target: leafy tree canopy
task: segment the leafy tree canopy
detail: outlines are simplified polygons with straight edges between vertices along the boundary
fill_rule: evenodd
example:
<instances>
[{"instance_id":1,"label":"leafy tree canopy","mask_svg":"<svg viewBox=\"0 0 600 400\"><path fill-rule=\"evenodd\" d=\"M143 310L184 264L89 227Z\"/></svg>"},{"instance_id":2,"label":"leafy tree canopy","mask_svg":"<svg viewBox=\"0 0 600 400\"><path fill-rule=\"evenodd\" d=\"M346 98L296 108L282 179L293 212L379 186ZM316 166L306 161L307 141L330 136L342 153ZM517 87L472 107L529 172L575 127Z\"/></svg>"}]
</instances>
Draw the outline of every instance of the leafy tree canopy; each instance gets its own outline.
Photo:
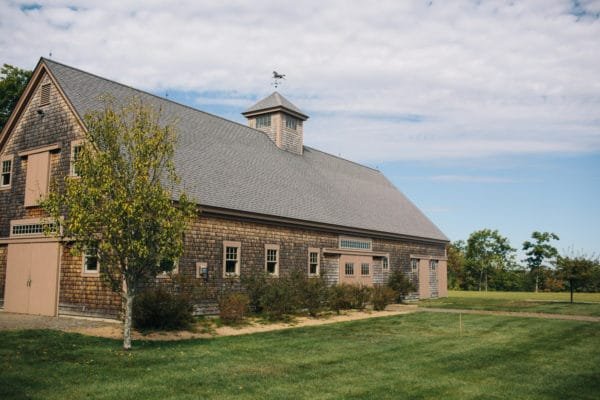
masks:
<instances>
[{"instance_id":1,"label":"leafy tree canopy","mask_svg":"<svg viewBox=\"0 0 600 400\"><path fill-rule=\"evenodd\" d=\"M495 270L502 270L512 266L514 263L514 253L515 249L510 246L509 240L501 235L497 230L483 229L472 233L467 241L466 252L466 262L469 267L479 272L479 290L484 282L487 291L488 275Z\"/></svg>"},{"instance_id":2,"label":"leafy tree canopy","mask_svg":"<svg viewBox=\"0 0 600 400\"><path fill-rule=\"evenodd\" d=\"M67 177L63 182L56 184L43 205L53 218L62 228L62 235L73 240L75 250L97 249L101 275L115 291L122 294L126 304L124 320L124 348L131 348L130 335L133 299L141 287L164 269L172 268L174 261L181 255L183 247L183 232L195 212L195 206L187 200L185 194L179 194L177 203L172 200L178 180L173 161L176 132L174 124L162 123L160 111L152 109L136 99L122 107L107 99L103 110L86 116L85 123L87 128L84 144L75 161L75 169L80 177Z\"/></svg>"},{"instance_id":3,"label":"leafy tree canopy","mask_svg":"<svg viewBox=\"0 0 600 400\"><path fill-rule=\"evenodd\" d=\"M32 74L32 71L24 70L5 63L0 70L0 130L3 128L7 121L19 98L23 92Z\"/></svg>"}]
</instances>

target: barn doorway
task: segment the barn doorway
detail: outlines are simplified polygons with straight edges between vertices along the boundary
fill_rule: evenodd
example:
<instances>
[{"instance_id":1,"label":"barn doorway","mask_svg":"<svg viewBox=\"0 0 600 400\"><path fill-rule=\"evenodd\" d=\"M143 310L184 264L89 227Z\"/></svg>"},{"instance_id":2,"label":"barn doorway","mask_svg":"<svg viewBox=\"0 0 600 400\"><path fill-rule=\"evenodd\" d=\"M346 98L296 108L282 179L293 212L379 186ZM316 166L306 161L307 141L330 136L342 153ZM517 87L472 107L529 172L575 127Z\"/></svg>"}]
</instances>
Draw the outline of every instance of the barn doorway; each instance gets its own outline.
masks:
<instances>
[{"instance_id":1,"label":"barn doorway","mask_svg":"<svg viewBox=\"0 0 600 400\"><path fill-rule=\"evenodd\" d=\"M4 310L8 312L52 316L56 315L57 305L59 250L59 242L32 242L27 243L9 243L7 250L7 264L5 290Z\"/></svg>"},{"instance_id":2,"label":"barn doorway","mask_svg":"<svg viewBox=\"0 0 600 400\"><path fill-rule=\"evenodd\" d=\"M339 281L342 283L353 284L357 285L360 284L369 286L373 285L373 256L348 255L340 255L339 274Z\"/></svg>"}]
</instances>

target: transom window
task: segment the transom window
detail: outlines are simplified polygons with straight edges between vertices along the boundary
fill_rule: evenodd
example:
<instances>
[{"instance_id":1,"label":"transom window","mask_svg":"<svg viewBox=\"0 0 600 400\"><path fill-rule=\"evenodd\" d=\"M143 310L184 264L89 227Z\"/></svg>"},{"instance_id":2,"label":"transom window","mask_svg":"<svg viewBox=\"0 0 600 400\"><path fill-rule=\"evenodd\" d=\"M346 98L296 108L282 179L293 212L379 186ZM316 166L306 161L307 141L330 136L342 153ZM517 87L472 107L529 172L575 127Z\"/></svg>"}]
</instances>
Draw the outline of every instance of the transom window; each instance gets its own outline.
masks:
<instances>
[{"instance_id":1,"label":"transom window","mask_svg":"<svg viewBox=\"0 0 600 400\"><path fill-rule=\"evenodd\" d=\"M297 119L291 116L286 115L285 118L285 124L286 128L294 130L298 129L297 128Z\"/></svg>"},{"instance_id":2,"label":"transom window","mask_svg":"<svg viewBox=\"0 0 600 400\"><path fill-rule=\"evenodd\" d=\"M370 265L367 263L362 263L361 266L361 275L365 276L370 274Z\"/></svg>"},{"instance_id":3,"label":"transom window","mask_svg":"<svg viewBox=\"0 0 600 400\"><path fill-rule=\"evenodd\" d=\"M6 158L1 160L1 168L0 187L8 187L11 185L12 167L12 158Z\"/></svg>"},{"instance_id":4,"label":"transom window","mask_svg":"<svg viewBox=\"0 0 600 400\"><path fill-rule=\"evenodd\" d=\"M382 266L383 270L387 270L389 267L389 262L388 257L383 257L382 262Z\"/></svg>"},{"instance_id":5,"label":"transom window","mask_svg":"<svg viewBox=\"0 0 600 400\"><path fill-rule=\"evenodd\" d=\"M224 254L223 266L224 276L240 276L241 251L241 242L235 242L223 241L224 250L223 248Z\"/></svg>"},{"instance_id":6,"label":"transom window","mask_svg":"<svg viewBox=\"0 0 600 400\"><path fill-rule=\"evenodd\" d=\"M269 127L271 126L271 115L270 114L266 115L256 116L256 128Z\"/></svg>"},{"instance_id":7,"label":"transom window","mask_svg":"<svg viewBox=\"0 0 600 400\"><path fill-rule=\"evenodd\" d=\"M86 248L83 259L83 267L84 273L95 273L99 272L98 253L97 245Z\"/></svg>"},{"instance_id":8,"label":"transom window","mask_svg":"<svg viewBox=\"0 0 600 400\"><path fill-rule=\"evenodd\" d=\"M342 238L340 238L340 248L348 249L371 250L371 240L367 239Z\"/></svg>"},{"instance_id":9,"label":"transom window","mask_svg":"<svg viewBox=\"0 0 600 400\"><path fill-rule=\"evenodd\" d=\"M412 272L415 273L419 270L418 269L419 261L421 260L417 259L413 258L412 260L411 258L411 264Z\"/></svg>"},{"instance_id":10,"label":"transom window","mask_svg":"<svg viewBox=\"0 0 600 400\"><path fill-rule=\"evenodd\" d=\"M317 251L313 251L309 250L309 275L315 275L319 274L319 252Z\"/></svg>"},{"instance_id":11,"label":"transom window","mask_svg":"<svg viewBox=\"0 0 600 400\"><path fill-rule=\"evenodd\" d=\"M266 245L265 260L265 268L267 273L273 275L278 275L278 246L274 245Z\"/></svg>"},{"instance_id":12,"label":"transom window","mask_svg":"<svg viewBox=\"0 0 600 400\"><path fill-rule=\"evenodd\" d=\"M345 266L345 275L354 275L354 264L352 263L346 263Z\"/></svg>"},{"instance_id":13,"label":"transom window","mask_svg":"<svg viewBox=\"0 0 600 400\"><path fill-rule=\"evenodd\" d=\"M24 224L13 225L12 228L11 234L15 236L34 235L40 235L45 233L45 231L56 232L56 224L50 223L28 223Z\"/></svg>"}]
</instances>

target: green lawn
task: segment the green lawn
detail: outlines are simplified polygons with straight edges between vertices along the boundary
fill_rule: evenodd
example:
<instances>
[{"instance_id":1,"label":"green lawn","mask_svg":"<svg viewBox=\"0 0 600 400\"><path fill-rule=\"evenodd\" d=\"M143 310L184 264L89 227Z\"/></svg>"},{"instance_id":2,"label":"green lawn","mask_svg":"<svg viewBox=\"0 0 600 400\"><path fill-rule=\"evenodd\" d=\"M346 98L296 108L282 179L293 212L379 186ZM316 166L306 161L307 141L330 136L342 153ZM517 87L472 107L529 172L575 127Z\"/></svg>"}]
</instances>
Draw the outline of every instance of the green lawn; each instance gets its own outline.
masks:
<instances>
[{"instance_id":1,"label":"green lawn","mask_svg":"<svg viewBox=\"0 0 600 400\"><path fill-rule=\"evenodd\" d=\"M295 329L245 336L175 342L136 342L131 353L122 352L118 341L47 331L0 332L0 399L304 399L475 399L488 398L531 399L600 398L600 324L596 323L463 314L464 336L458 336L458 316L450 314L415 313L407 315Z\"/></svg>"},{"instance_id":2,"label":"green lawn","mask_svg":"<svg viewBox=\"0 0 600 400\"><path fill-rule=\"evenodd\" d=\"M418 306L425 307L450 308L457 309L490 310L532 312L593 316L600 316L600 293L575 293L574 298L575 303L569 304L569 293L556 293L508 292L489 292L467 291L449 291L449 296L445 298L420 301Z\"/></svg>"}]
</instances>

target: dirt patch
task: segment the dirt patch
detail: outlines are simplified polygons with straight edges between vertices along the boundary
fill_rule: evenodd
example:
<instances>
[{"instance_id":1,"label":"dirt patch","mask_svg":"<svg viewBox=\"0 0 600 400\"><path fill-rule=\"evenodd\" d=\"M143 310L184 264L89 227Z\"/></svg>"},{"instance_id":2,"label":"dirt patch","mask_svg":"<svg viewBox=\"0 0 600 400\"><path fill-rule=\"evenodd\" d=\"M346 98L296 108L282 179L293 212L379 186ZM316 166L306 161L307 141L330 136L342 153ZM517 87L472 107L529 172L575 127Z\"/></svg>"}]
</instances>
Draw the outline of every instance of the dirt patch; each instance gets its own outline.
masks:
<instances>
[{"instance_id":1,"label":"dirt patch","mask_svg":"<svg viewBox=\"0 0 600 400\"><path fill-rule=\"evenodd\" d=\"M144 334L134 330L133 335L133 340L180 340L198 338L210 338L224 336L233 336L308 326L314 326L356 320L405 314L417 311L416 306L408 305L393 305L384 311L346 311L339 315L331 314L316 318L300 316L288 322L266 323L262 320L255 318L250 318L241 326L217 326L209 319L197 324L194 331L155 332ZM93 319L63 316L57 317L50 317L15 314L0 312L0 330L37 329L52 329L92 336L117 339L122 339L122 327L120 321Z\"/></svg>"}]
</instances>

